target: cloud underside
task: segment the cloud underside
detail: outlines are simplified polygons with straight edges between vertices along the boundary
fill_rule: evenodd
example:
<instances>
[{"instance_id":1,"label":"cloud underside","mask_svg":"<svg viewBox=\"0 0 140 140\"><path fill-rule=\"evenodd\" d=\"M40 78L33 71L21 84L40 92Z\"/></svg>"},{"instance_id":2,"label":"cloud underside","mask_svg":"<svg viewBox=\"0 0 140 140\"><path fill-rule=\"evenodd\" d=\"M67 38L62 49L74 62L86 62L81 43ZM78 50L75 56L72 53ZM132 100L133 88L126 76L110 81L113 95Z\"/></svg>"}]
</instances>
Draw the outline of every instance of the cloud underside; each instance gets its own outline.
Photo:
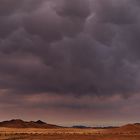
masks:
<instances>
[{"instance_id":1,"label":"cloud underside","mask_svg":"<svg viewBox=\"0 0 140 140\"><path fill-rule=\"evenodd\" d=\"M46 94L45 99L47 95L52 96L54 95L54 101L56 96L73 96L78 97L89 96L101 98L103 97L108 98L119 96L125 98L137 93L138 94L140 90L140 57L139 53L140 49L140 2L137 0L80 0L54 0L0 0L0 91L3 97L4 93L4 102L11 102L10 96L22 98L24 96L33 96ZM75 108L78 106L69 106L73 103L69 102L68 108ZM67 107L66 103L59 105ZM82 104L89 101L83 101ZM42 103L41 107L46 105Z\"/></svg>"}]
</instances>

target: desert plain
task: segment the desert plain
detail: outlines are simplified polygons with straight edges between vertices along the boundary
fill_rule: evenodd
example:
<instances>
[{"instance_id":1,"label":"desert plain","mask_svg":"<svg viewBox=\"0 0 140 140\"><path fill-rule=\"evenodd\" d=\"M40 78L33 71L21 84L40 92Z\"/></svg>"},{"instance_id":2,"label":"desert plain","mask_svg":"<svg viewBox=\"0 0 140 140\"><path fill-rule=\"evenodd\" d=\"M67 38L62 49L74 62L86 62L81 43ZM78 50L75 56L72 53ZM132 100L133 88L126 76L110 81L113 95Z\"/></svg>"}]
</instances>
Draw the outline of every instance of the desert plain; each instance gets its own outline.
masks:
<instances>
[{"instance_id":1,"label":"desert plain","mask_svg":"<svg viewBox=\"0 0 140 140\"><path fill-rule=\"evenodd\" d=\"M0 140L140 140L140 128L139 124L130 124L132 125L127 125L117 128L96 129L94 128L82 128L84 129L78 128L56 128L52 129L32 128L13 128L1 127L0 130Z\"/></svg>"}]
</instances>

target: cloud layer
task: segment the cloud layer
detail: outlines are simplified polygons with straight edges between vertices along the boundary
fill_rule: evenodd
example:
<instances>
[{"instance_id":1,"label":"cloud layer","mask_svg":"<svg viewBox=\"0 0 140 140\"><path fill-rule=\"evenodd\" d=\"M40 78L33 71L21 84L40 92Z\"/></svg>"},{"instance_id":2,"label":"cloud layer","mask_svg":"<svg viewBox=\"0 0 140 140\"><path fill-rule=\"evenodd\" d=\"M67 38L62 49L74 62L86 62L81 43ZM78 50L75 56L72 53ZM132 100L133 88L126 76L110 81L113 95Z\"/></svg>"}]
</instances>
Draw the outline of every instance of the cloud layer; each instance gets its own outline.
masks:
<instances>
[{"instance_id":1,"label":"cloud layer","mask_svg":"<svg viewBox=\"0 0 140 140\"><path fill-rule=\"evenodd\" d=\"M80 0L59 0L59 2L56 0L1 0L0 3L0 91L5 94L6 102L10 101L9 95L15 97L27 95L31 96L44 94L58 96L73 96L84 97L82 96L102 97L109 98L117 95L127 97L140 92L140 56L139 58L140 45L139 36L140 38L140 2L137 0Z\"/></svg>"}]
</instances>

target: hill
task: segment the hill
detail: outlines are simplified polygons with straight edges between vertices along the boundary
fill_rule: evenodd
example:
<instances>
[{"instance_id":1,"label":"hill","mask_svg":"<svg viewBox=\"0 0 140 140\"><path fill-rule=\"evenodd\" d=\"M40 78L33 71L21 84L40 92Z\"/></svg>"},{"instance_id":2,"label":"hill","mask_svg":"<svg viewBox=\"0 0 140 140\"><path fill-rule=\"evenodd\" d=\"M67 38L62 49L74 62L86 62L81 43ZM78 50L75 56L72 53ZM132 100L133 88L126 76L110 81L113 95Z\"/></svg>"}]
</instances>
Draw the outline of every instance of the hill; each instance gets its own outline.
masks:
<instances>
[{"instance_id":1,"label":"hill","mask_svg":"<svg viewBox=\"0 0 140 140\"><path fill-rule=\"evenodd\" d=\"M56 125L50 124L48 124L40 120L36 121L29 121L29 122L18 119L14 119L12 120L0 122L0 127L16 128L58 128L61 127Z\"/></svg>"},{"instance_id":2,"label":"hill","mask_svg":"<svg viewBox=\"0 0 140 140\"><path fill-rule=\"evenodd\" d=\"M117 128L109 129L109 132L114 133L139 133L140 131L140 124L138 123L134 124L128 124Z\"/></svg>"}]
</instances>

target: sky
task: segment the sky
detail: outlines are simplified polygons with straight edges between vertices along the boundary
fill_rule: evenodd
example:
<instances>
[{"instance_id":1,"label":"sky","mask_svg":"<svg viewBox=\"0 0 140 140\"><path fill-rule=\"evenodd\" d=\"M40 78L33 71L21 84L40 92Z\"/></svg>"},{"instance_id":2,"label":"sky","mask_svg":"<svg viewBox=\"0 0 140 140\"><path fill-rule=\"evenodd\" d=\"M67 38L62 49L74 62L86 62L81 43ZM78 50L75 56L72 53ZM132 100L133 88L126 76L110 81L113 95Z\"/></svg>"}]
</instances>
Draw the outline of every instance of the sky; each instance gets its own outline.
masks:
<instances>
[{"instance_id":1,"label":"sky","mask_svg":"<svg viewBox=\"0 0 140 140\"><path fill-rule=\"evenodd\" d=\"M16 118L27 120L36 120L40 119L50 123L69 126L68 125L82 124L91 126L106 125L115 125L124 124L130 122L140 122L140 93L140 13L140 0L0 0L0 121L4 120Z\"/></svg>"}]
</instances>

